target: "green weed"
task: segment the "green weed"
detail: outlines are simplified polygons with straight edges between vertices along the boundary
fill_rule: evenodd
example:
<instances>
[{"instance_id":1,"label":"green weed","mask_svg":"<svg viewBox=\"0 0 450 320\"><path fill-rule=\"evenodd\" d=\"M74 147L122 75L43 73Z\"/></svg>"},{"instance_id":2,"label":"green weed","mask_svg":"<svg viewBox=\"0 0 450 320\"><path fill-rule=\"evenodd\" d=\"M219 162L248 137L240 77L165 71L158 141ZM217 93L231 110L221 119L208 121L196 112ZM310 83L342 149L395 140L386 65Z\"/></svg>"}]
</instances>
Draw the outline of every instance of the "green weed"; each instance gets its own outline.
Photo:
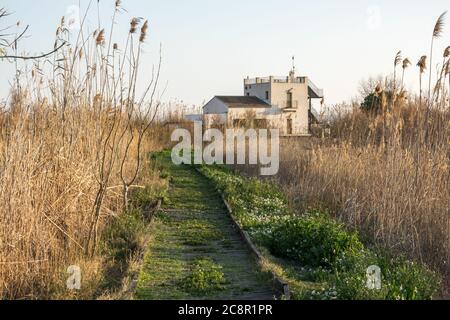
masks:
<instances>
[{"instance_id":1,"label":"green weed","mask_svg":"<svg viewBox=\"0 0 450 320\"><path fill-rule=\"evenodd\" d=\"M222 266L216 263L209 258L197 258L193 263L190 270L190 274L183 281L183 287L186 291L195 296L205 296L215 292L223 289L226 282L225 276L222 270Z\"/></svg>"},{"instance_id":2,"label":"green weed","mask_svg":"<svg viewBox=\"0 0 450 320\"><path fill-rule=\"evenodd\" d=\"M201 171L215 183L218 189L223 192L233 209L233 213L240 223L249 233L255 243L267 249L277 258L289 259L285 261L280 260L278 268L285 271L290 269L291 261L303 267L286 274L288 281L295 284L293 299L376 299L399 300L431 299L439 287L439 278L424 266L409 261L403 257L394 257L381 250L370 250L365 247L356 232L349 231L343 224L337 222L323 209L312 211L303 215L293 215L289 210L286 199L277 186L271 183L243 177L222 166L202 166ZM382 290L370 290L367 285L367 269L371 266L380 266L382 273ZM299 279L314 282L318 285L309 284L303 285Z\"/></svg>"}]
</instances>

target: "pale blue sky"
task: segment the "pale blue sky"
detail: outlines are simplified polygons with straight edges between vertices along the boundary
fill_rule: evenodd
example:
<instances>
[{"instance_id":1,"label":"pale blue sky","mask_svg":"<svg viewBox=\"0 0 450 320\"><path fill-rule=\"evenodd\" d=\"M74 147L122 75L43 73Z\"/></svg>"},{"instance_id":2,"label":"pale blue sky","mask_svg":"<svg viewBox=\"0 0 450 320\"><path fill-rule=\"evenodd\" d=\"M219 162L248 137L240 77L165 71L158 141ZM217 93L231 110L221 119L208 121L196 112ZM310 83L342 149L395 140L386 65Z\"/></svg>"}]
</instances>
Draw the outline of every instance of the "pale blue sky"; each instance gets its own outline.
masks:
<instances>
[{"instance_id":1,"label":"pale blue sky","mask_svg":"<svg viewBox=\"0 0 450 320\"><path fill-rule=\"evenodd\" d=\"M169 84L164 100L178 99L190 104L199 104L215 95L241 95L243 90L242 79L247 76L287 75L291 65L291 56L295 54L298 73L309 76L318 86L324 88L328 104L340 102L356 95L359 81L371 75L391 73L395 53L400 50L415 63L421 55L429 53L431 31L438 16L450 7L448 0L417 1L397 0L345 0L341 1L331 0L302 1L298 0L229 0L225 1L201 0L153 0L149 1L123 0L123 5L129 12L122 14L122 32L125 36L130 15L150 18L150 35L146 49L144 68L149 70L156 57L159 43L163 44L163 81ZM0 5L15 13L14 19L30 25L29 38L22 45L22 49L32 52L41 52L53 46L55 30L61 16L65 14L69 6L78 4L78 0L2 0ZM9 80L13 77L13 70L3 62L0 66L0 97L5 97ZM436 63L442 61L441 54L444 47L450 44L450 23L436 50ZM101 0L102 21L106 23L111 17L114 0ZM408 70L408 87L417 88L418 73L415 67ZM82 0L84 6L88 0Z\"/></svg>"}]
</instances>

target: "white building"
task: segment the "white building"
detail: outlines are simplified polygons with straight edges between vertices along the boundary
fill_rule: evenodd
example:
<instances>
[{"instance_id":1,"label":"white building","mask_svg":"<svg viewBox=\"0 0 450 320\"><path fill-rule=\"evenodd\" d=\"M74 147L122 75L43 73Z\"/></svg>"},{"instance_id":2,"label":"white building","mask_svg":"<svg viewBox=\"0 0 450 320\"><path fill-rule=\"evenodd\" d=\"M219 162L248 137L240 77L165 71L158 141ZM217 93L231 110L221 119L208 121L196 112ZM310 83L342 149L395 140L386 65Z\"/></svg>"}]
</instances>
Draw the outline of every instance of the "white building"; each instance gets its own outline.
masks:
<instances>
[{"instance_id":1,"label":"white building","mask_svg":"<svg viewBox=\"0 0 450 320\"><path fill-rule=\"evenodd\" d=\"M229 127L234 127L246 125L251 125L259 128L263 127L278 128L282 136L305 136L310 134L310 127L314 118L312 110L312 99L320 99L324 97L323 90L319 89L306 77L296 77L295 72L291 71L288 77L272 77L249 79L244 79L244 96L216 96L203 107L203 118L206 128L220 124Z\"/></svg>"}]
</instances>

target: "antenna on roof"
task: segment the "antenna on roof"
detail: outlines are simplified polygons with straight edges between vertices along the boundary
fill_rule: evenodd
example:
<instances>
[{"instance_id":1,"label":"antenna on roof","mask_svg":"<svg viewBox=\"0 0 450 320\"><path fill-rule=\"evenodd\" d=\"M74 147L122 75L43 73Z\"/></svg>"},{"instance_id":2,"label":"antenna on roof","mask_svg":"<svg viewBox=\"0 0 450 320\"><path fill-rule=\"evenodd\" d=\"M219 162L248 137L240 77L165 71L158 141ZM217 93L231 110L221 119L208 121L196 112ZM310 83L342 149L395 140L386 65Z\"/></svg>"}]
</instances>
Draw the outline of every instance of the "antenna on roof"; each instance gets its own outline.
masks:
<instances>
[{"instance_id":1,"label":"antenna on roof","mask_svg":"<svg viewBox=\"0 0 450 320\"><path fill-rule=\"evenodd\" d=\"M295 77L295 56L292 56L292 68L290 72L289 73L289 77L292 82Z\"/></svg>"}]
</instances>

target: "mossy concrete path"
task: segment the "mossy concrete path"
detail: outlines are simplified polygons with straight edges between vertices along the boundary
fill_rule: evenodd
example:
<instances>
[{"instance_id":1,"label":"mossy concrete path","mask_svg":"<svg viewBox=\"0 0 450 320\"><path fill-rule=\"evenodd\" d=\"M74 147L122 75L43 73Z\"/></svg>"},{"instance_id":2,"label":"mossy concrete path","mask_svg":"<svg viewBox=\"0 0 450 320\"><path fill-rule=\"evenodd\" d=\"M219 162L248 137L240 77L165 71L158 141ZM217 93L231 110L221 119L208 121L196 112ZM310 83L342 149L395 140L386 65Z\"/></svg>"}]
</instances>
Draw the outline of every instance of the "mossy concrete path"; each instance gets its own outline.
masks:
<instances>
[{"instance_id":1,"label":"mossy concrete path","mask_svg":"<svg viewBox=\"0 0 450 320\"><path fill-rule=\"evenodd\" d=\"M176 166L171 164L170 159L166 156L159 160L170 179L171 185L167 199L160 213L155 217L151 227L152 239L147 250L143 267L139 277L136 294L136 299L148 300L169 299L272 300L275 294L271 286L271 278L268 274L261 272L257 263L240 237L227 213L220 196L210 182L190 166ZM214 267L194 267L199 260L210 261Z\"/></svg>"}]
</instances>

